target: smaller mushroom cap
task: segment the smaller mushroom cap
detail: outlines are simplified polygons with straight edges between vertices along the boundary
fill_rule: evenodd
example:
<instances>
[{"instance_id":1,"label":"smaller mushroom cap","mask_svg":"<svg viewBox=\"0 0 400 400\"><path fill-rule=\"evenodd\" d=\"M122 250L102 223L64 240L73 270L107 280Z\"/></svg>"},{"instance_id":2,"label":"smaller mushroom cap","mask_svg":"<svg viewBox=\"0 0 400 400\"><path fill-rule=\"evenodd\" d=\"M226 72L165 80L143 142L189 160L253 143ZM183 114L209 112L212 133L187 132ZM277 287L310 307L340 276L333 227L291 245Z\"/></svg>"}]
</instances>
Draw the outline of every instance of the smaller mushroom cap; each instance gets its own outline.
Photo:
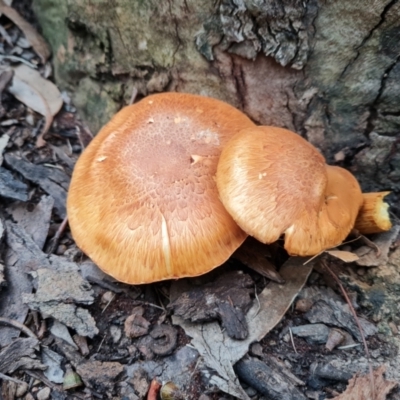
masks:
<instances>
[{"instance_id":1,"label":"smaller mushroom cap","mask_svg":"<svg viewBox=\"0 0 400 400\"><path fill-rule=\"evenodd\" d=\"M338 167L326 166L324 157L309 143L300 136L288 130L280 128L260 126L245 129L234 136L222 151L217 170L217 185L222 202L233 218L243 230L263 243L271 243L279 239L280 235L285 234L285 248L290 254L304 256L316 254L325 249L333 247L341 243L351 230L362 202L362 195L357 180L347 171Z\"/></svg>"}]
</instances>

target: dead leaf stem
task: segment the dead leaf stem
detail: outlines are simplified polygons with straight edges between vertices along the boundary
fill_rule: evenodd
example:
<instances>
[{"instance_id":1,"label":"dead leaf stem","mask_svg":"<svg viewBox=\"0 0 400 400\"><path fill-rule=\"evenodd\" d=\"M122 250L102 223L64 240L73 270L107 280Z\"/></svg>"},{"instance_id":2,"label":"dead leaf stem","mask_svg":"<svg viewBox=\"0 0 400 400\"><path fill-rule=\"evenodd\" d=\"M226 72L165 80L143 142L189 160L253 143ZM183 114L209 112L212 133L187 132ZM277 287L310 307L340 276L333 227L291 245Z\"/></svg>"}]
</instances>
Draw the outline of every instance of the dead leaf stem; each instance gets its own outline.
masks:
<instances>
[{"instance_id":1,"label":"dead leaf stem","mask_svg":"<svg viewBox=\"0 0 400 400\"><path fill-rule=\"evenodd\" d=\"M0 324L11 326L20 330L28 336L33 338L38 339L36 335L28 328L24 325L19 322L18 321L3 317L0 317Z\"/></svg>"}]
</instances>

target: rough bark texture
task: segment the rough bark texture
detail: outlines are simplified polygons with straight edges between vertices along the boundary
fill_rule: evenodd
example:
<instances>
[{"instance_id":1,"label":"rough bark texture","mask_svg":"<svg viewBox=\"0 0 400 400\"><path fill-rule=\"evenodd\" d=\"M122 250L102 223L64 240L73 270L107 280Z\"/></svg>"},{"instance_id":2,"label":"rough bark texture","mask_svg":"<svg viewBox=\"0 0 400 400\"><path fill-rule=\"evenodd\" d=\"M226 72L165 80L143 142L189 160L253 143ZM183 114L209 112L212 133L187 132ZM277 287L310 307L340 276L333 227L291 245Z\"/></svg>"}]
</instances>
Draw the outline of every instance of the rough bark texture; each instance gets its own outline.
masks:
<instances>
[{"instance_id":1,"label":"rough bark texture","mask_svg":"<svg viewBox=\"0 0 400 400\"><path fill-rule=\"evenodd\" d=\"M400 94L400 2L396 0L337 1L331 0L171 0L96 0L34 0L33 4L45 35L53 48L56 78L59 85L72 91L74 102L94 132L116 111L128 102L134 87L140 96L159 91L183 91L213 96L227 101L243 110L258 123L277 125L297 131L322 150L329 162L337 161L351 168L361 181L364 190L383 189L400 190Z\"/></svg>"}]
</instances>

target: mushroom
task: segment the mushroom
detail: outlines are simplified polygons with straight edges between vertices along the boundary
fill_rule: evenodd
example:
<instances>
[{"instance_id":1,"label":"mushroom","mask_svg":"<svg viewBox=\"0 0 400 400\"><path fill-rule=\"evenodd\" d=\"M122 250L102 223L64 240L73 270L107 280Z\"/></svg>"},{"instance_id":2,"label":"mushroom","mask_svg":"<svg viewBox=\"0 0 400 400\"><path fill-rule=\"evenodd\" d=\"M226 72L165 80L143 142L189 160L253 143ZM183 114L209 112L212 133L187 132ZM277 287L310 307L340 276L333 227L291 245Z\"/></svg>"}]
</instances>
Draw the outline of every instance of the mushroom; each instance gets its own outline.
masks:
<instances>
[{"instance_id":1,"label":"mushroom","mask_svg":"<svg viewBox=\"0 0 400 400\"><path fill-rule=\"evenodd\" d=\"M290 254L303 256L314 255L325 249L339 245L352 229L358 212L363 201L361 190L357 181L349 172L339 167L325 165L325 158L309 143L299 135L282 128L261 126L244 129L234 136L223 150L218 164L216 180L221 200L232 217L245 232L264 243L271 243L279 239L281 235L285 235L285 248Z\"/></svg>"},{"instance_id":2,"label":"mushroom","mask_svg":"<svg viewBox=\"0 0 400 400\"><path fill-rule=\"evenodd\" d=\"M220 202L214 178L218 160L222 149L231 137L240 130L254 125L249 118L233 107L219 100L195 95L179 93L164 93L150 96L133 105L124 108L100 131L80 157L73 172L67 203L68 218L72 234L78 246L105 272L120 281L132 284L146 283L168 279L195 276L205 273L225 262L247 236L236 224Z\"/></svg>"},{"instance_id":3,"label":"mushroom","mask_svg":"<svg viewBox=\"0 0 400 400\"><path fill-rule=\"evenodd\" d=\"M389 204L384 201L384 198L391 193L387 191L388 192L381 192L363 193L363 203L356 220L354 228L361 234L370 234L384 232L390 230L392 226L389 213Z\"/></svg>"}]
</instances>

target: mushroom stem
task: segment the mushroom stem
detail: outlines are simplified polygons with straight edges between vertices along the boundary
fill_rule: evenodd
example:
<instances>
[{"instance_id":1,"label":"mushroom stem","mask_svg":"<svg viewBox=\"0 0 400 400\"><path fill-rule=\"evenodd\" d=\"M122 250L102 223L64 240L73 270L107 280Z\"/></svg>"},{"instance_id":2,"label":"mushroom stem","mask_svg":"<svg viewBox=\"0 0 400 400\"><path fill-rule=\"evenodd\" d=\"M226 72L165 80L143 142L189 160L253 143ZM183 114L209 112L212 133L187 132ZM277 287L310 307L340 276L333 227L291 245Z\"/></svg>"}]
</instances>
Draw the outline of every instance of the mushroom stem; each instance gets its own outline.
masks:
<instances>
[{"instance_id":1,"label":"mushroom stem","mask_svg":"<svg viewBox=\"0 0 400 400\"><path fill-rule=\"evenodd\" d=\"M378 233L390 230L392 226L388 210L390 206L383 199L391 192L373 192L371 193L363 193L363 203L356 220L354 228L362 234L369 234Z\"/></svg>"}]
</instances>

